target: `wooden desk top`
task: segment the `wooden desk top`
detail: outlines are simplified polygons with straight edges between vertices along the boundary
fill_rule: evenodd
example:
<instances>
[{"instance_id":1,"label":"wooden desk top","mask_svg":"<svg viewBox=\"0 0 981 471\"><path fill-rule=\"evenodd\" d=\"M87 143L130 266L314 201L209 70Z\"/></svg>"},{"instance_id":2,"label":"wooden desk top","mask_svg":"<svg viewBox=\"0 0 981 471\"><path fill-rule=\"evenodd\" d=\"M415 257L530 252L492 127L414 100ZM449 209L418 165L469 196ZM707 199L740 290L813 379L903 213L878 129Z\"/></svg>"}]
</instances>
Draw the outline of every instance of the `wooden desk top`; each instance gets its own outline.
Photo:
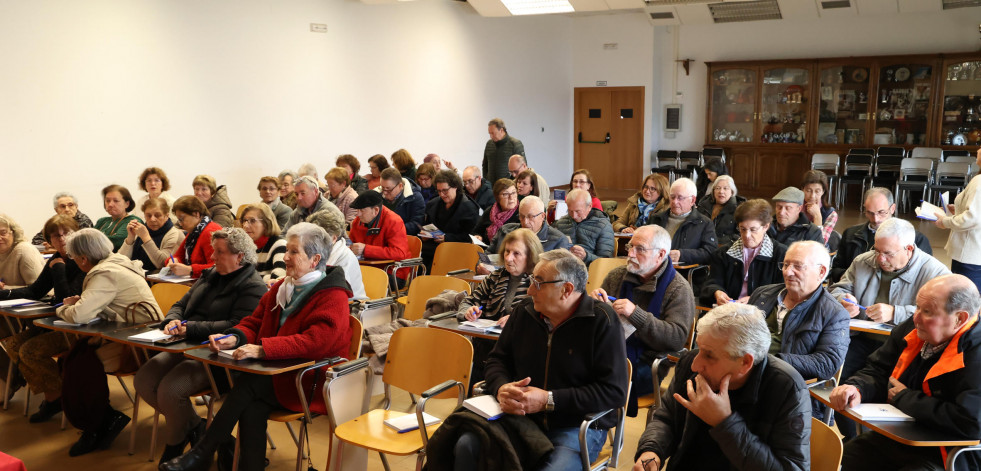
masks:
<instances>
[{"instance_id":1,"label":"wooden desk top","mask_svg":"<svg viewBox=\"0 0 981 471\"><path fill-rule=\"evenodd\" d=\"M181 353L189 350L208 347L205 345L200 345L200 342L188 341L183 341L171 344L160 344L149 342L130 340L130 336L139 334L153 330L158 330L158 327L142 326L135 327L99 334L105 339L113 342L145 349L173 353Z\"/></svg>"},{"instance_id":2,"label":"wooden desk top","mask_svg":"<svg viewBox=\"0 0 981 471\"><path fill-rule=\"evenodd\" d=\"M894 326L882 323L873 323L876 325L889 327L889 330L880 329L868 326L873 321L858 322L857 324L855 318L850 321L850 330L858 332L862 332L884 336L889 336Z\"/></svg>"},{"instance_id":3,"label":"wooden desk top","mask_svg":"<svg viewBox=\"0 0 981 471\"><path fill-rule=\"evenodd\" d=\"M979 444L980 440L973 440L957 437L948 432L941 431L911 422L887 421L864 421L857 418L847 410L841 412L847 417L899 443L912 446L970 446ZM818 386L810 389L810 395L823 403L830 406L830 396L832 389L829 385Z\"/></svg>"},{"instance_id":4,"label":"wooden desk top","mask_svg":"<svg viewBox=\"0 0 981 471\"><path fill-rule=\"evenodd\" d=\"M457 278L465 281L471 284L481 283L488 275L478 275L474 270L468 270L467 272L454 274L447 274L446 276Z\"/></svg>"},{"instance_id":5,"label":"wooden desk top","mask_svg":"<svg viewBox=\"0 0 981 471\"><path fill-rule=\"evenodd\" d=\"M121 322L101 320L95 323L78 326L56 325L53 322L59 318L52 316L33 320L35 325L51 330L86 336L100 336L104 333L135 327L139 325L128 324Z\"/></svg>"},{"instance_id":6,"label":"wooden desk top","mask_svg":"<svg viewBox=\"0 0 981 471\"><path fill-rule=\"evenodd\" d=\"M48 304L41 305L43 306L19 307L11 307L0 309L0 315L26 320L37 319L55 315L56 308Z\"/></svg>"},{"instance_id":7,"label":"wooden desk top","mask_svg":"<svg viewBox=\"0 0 981 471\"><path fill-rule=\"evenodd\" d=\"M466 336L494 340L498 340L499 334L477 332L460 328L459 323L455 316L430 322L428 327L450 331Z\"/></svg>"},{"instance_id":8,"label":"wooden desk top","mask_svg":"<svg viewBox=\"0 0 981 471\"><path fill-rule=\"evenodd\" d=\"M298 359L278 360L257 360L253 359L241 360L236 360L222 356L216 353L211 352L209 348L201 348L184 351L185 356L205 363L229 369L241 371L254 374L265 375L274 375L308 367L316 363L311 360Z\"/></svg>"},{"instance_id":9,"label":"wooden desk top","mask_svg":"<svg viewBox=\"0 0 981 471\"><path fill-rule=\"evenodd\" d=\"M387 259L379 260L375 260L359 259L358 261L359 265L372 266L385 266L390 264L395 263L395 260Z\"/></svg>"}]
</instances>

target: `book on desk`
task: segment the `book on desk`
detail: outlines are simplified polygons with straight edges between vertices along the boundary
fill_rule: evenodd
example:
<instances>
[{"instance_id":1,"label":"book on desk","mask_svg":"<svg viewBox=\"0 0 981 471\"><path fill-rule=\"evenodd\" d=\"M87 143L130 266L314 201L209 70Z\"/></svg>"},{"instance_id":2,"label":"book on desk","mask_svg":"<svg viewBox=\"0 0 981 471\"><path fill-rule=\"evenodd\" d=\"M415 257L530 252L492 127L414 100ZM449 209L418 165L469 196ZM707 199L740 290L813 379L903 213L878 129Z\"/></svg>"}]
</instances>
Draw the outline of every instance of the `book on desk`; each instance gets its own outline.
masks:
<instances>
[{"instance_id":1,"label":"book on desk","mask_svg":"<svg viewBox=\"0 0 981 471\"><path fill-rule=\"evenodd\" d=\"M487 319L475 319L477 320L460 322L459 327L460 329L479 333L498 334L502 333L503 326L497 325L497 320Z\"/></svg>"},{"instance_id":2,"label":"book on desk","mask_svg":"<svg viewBox=\"0 0 981 471\"><path fill-rule=\"evenodd\" d=\"M914 418L906 414L891 404L883 403L863 403L851 408L847 410L859 419L865 421L894 421L911 422L916 420Z\"/></svg>"}]
</instances>

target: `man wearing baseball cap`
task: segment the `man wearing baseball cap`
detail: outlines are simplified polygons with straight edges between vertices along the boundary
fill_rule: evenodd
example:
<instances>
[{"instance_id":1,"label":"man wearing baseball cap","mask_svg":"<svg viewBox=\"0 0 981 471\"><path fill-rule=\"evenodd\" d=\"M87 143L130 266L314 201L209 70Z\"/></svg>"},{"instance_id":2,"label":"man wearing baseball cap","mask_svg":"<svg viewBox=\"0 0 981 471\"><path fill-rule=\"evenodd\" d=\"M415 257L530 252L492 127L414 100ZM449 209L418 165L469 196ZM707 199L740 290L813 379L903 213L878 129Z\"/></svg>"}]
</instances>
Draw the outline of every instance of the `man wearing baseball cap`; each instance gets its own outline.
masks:
<instances>
[{"instance_id":1,"label":"man wearing baseball cap","mask_svg":"<svg viewBox=\"0 0 981 471\"><path fill-rule=\"evenodd\" d=\"M408 244L405 226L400 216L383 205L383 198L381 194L375 191L366 191L360 195L351 203L350 207L355 210L357 216L352 222L349 235L353 243L351 247L352 252L367 260L402 260L409 257Z\"/></svg>"},{"instance_id":2,"label":"man wearing baseball cap","mask_svg":"<svg viewBox=\"0 0 981 471\"><path fill-rule=\"evenodd\" d=\"M804 198L803 191L795 187L787 187L782 190L772 199L775 207L775 218L768 231L769 237L787 246L797 241L808 240L819 242L823 245L824 241L820 227L809 222L802 213Z\"/></svg>"}]
</instances>

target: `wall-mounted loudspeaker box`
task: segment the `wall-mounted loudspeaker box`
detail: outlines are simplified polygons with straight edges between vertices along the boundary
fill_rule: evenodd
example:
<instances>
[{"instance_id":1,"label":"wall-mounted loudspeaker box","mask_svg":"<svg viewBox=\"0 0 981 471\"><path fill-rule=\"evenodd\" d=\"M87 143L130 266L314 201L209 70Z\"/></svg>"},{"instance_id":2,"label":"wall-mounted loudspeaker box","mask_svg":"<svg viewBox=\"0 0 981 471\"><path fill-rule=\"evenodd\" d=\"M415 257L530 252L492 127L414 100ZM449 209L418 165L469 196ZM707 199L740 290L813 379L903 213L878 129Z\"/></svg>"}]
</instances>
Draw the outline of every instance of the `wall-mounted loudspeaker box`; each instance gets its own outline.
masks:
<instances>
[{"instance_id":1,"label":"wall-mounted loudspeaker box","mask_svg":"<svg viewBox=\"0 0 981 471\"><path fill-rule=\"evenodd\" d=\"M669 132L677 132L681 131L681 104L669 104L665 106L664 131Z\"/></svg>"}]
</instances>

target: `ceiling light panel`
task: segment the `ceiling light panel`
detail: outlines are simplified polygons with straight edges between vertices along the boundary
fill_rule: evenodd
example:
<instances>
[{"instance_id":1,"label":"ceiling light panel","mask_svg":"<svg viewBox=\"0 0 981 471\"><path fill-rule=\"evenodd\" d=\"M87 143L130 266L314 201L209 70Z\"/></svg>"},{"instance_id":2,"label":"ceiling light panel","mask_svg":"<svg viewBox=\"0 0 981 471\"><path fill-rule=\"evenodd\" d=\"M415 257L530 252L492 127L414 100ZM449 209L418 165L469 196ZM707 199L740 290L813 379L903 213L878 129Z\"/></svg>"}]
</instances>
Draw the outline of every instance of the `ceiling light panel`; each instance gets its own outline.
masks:
<instances>
[{"instance_id":1,"label":"ceiling light panel","mask_svg":"<svg viewBox=\"0 0 981 471\"><path fill-rule=\"evenodd\" d=\"M782 17L779 6L776 0L757 0L759 1L716 3L708 5L715 23L741 22L767 20L782 19Z\"/></svg>"},{"instance_id":2,"label":"ceiling light panel","mask_svg":"<svg viewBox=\"0 0 981 471\"><path fill-rule=\"evenodd\" d=\"M574 12L574 9L568 0L502 0L502 2L512 15L526 15L545 14Z\"/></svg>"}]
</instances>

